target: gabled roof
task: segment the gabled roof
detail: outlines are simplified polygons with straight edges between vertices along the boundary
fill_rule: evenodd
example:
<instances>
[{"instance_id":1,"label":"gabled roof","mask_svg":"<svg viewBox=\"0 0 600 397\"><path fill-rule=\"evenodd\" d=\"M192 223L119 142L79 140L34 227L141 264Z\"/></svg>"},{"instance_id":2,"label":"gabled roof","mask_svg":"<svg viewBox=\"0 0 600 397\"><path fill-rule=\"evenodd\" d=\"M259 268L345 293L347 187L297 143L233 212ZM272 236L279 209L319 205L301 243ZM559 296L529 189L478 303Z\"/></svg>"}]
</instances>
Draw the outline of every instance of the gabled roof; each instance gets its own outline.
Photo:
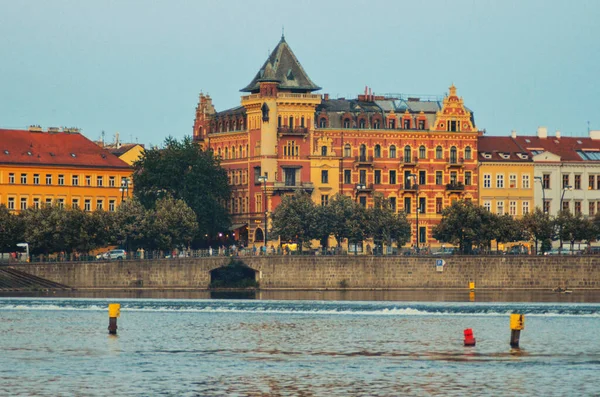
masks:
<instances>
[{"instance_id":1,"label":"gabled roof","mask_svg":"<svg viewBox=\"0 0 600 397\"><path fill-rule=\"evenodd\" d=\"M560 137L560 138L549 136L546 138L542 138L535 136L518 136L514 139L517 144L530 153L536 154L542 151L550 152L560 157L562 161L594 161L582 158L578 152L595 151L600 151L600 140L594 139L587 137Z\"/></svg>"},{"instance_id":2,"label":"gabled roof","mask_svg":"<svg viewBox=\"0 0 600 397\"><path fill-rule=\"evenodd\" d=\"M275 82L279 83L279 89L306 92L316 91L322 89L312 82L297 59L282 35L281 40L260 69L255 77L245 88L241 89L242 92L258 92L260 88L260 82Z\"/></svg>"},{"instance_id":3,"label":"gabled roof","mask_svg":"<svg viewBox=\"0 0 600 397\"><path fill-rule=\"evenodd\" d=\"M11 164L84 167L121 168L126 169L130 166L106 149L101 148L97 144L78 133L57 132L55 133L0 129L0 164Z\"/></svg>"},{"instance_id":4,"label":"gabled roof","mask_svg":"<svg viewBox=\"0 0 600 397\"><path fill-rule=\"evenodd\" d=\"M531 154L521 148L512 137L496 136L478 136L478 161L483 162L531 162L532 160Z\"/></svg>"},{"instance_id":5,"label":"gabled roof","mask_svg":"<svg viewBox=\"0 0 600 397\"><path fill-rule=\"evenodd\" d=\"M143 144L133 143L129 143L127 144L123 144L118 147L107 147L108 150L113 154L119 157L120 156L139 145L141 148L145 148Z\"/></svg>"}]
</instances>

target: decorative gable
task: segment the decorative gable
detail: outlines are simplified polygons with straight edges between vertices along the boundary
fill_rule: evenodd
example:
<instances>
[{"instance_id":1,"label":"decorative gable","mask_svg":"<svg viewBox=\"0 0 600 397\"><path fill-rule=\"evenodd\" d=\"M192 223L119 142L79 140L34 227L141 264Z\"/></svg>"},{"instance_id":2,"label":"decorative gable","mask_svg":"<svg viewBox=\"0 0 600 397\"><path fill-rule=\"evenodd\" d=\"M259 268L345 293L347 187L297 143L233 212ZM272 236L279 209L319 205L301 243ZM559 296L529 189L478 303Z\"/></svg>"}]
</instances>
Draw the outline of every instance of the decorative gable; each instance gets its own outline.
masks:
<instances>
[{"instance_id":1,"label":"decorative gable","mask_svg":"<svg viewBox=\"0 0 600 397\"><path fill-rule=\"evenodd\" d=\"M442 109L437 112L433 130L440 131L473 132L477 131L471 120L471 113L464 106L463 99L458 97L456 94L456 88L453 84L449 89L449 95L443 99Z\"/></svg>"}]
</instances>

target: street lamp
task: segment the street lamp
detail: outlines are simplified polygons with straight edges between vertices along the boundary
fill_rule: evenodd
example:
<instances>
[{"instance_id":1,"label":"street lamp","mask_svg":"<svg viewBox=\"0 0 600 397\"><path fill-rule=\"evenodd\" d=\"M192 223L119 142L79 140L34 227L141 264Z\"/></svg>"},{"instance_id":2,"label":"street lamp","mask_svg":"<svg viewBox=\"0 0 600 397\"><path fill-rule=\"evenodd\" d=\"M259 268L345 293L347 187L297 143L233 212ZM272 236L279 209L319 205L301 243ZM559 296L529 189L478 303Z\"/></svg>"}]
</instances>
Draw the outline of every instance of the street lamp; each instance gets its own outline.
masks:
<instances>
[{"instance_id":1,"label":"street lamp","mask_svg":"<svg viewBox=\"0 0 600 397\"><path fill-rule=\"evenodd\" d=\"M355 201L356 202L357 202L358 196L362 190L366 189L366 185L362 183L358 183L356 186Z\"/></svg>"},{"instance_id":2,"label":"street lamp","mask_svg":"<svg viewBox=\"0 0 600 397\"><path fill-rule=\"evenodd\" d=\"M257 180L263 184L263 197L264 219L264 236L265 254L267 250L267 242L268 238L267 231L267 211L266 192L266 188L267 176L265 175L260 175Z\"/></svg>"},{"instance_id":3,"label":"street lamp","mask_svg":"<svg viewBox=\"0 0 600 397\"><path fill-rule=\"evenodd\" d=\"M542 191L543 200L542 205L542 209L543 213L546 213L545 206L545 188L542 177L536 176L538 177L534 177L535 182L536 181L539 181L541 185Z\"/></svg>"},{"instance_id":4,"label":"street lamp","mask_svg":"<svg viewBox=\"0 0 600 397\"><path fill-rule=\"evenodd\" d=\"M563 209L563 203L564 195L567 190L572 190L572 186L568 185L564 186L563 185L563 190L561 196L560 203L559 214L562 213ZM560 223L559 240L560 238L559 254L561 253L563 244L562 235L562 219Z\"/></svg>"},{"instance_id":5,"label":"street lamp","mask_svg":"<svg viewBox=\"0 0 600 397\"><path fill-rule=\"evenodd\" d=\"M412 177L414 180L415 195L416 209L416 250L418 253L419 249L419 217L420 207L418 195L418 190L419 186L417 182L417 175L413 173L408 175L408 177Z\"/></svg>"},{"instance_id":6,"label":"street lamp","mask_svg":"<svg viewBox=\"0 0 600 397\"><path fill-rule=\"evenodd\" d=\"M128 191L130 182L129 178L123 178L121 182L121 186L119 190L120 191L122 196L121 198L122 203L124 200L125 192L127 192L127 198L128 196Z\"/></svg>"}]
</instances>

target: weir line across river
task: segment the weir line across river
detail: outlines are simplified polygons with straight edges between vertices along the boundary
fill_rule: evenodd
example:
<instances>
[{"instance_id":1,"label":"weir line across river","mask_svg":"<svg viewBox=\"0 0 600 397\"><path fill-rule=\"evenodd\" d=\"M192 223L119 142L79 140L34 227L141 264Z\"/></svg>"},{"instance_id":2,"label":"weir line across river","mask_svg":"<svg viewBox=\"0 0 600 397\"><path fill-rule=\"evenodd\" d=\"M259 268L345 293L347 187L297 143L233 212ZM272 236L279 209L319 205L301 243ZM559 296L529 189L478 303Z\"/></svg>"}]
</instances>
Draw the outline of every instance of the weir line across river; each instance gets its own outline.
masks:
<instances>
[{"instance_id":1,"label":"weir line across river","mask_svg":"<svg viewBox=\"0 0 600 397\"><path fill-rule=\"evenodd\" d=\"M444 257L424 256L258 256L236 258L252 269L261 289L404 289L429 288L466 289L472 281L478 289L546 289L550 288L589 289L600 289L600 256L448 256ZM11 268L63 285L79 289L93 288L108 289L138 288L171 289L183 288L198 289L207 289L211 281L211 271L228 264L232 257L204 257L157 260L147 260L12 264Z\"/></svg>"}]
</instances>

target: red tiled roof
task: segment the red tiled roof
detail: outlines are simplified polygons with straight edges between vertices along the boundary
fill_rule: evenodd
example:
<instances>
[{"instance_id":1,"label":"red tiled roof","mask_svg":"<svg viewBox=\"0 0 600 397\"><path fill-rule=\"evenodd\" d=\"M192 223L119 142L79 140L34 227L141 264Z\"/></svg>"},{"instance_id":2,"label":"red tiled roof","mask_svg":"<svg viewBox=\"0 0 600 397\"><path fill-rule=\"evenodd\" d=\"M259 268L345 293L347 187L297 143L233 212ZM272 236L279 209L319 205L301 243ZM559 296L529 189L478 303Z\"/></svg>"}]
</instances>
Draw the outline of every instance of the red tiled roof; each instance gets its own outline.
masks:
<instances>
[{"instance_id":1,"label":"red tiled roof","mask_svg":"<svg viewBox=\"0 0 600 397\"><path fill-rule=\"evenodd\" d=\"M532 150L541 150L550 152L561 157L561 161L585 161L577 153L578 150L600 150L600 140L592 139L588 137L563 137L557 138L549 135L547 138L540 138L536 136L516 136L515 141L528 152Z\"/></svg>"},{"instance_id":2,"label":"red tiled roof","mask_svg":"<svg viewBox=\"0 0 600 397\"><path fill-rule=\"evenodd\" d=\"M518 145L512 137L496 136L480 136L478 139L478 160L484 162L532 162L531 154ZM483 153L491 155L491 157L484 157ZM519 154L527 156L523 158L525 156L519 156ZM505 157L501 156L502 153Z\"/></svg>"},{"instance_id":3,"label":"red tiled roof","mask_svg":"<svg viewBox=\"0 0 600 397\"><path fill-rule=\"evenodd\" d=\"M101 148L92 141L78 133L59 132L55 133L0 129L0 164L17 164L89 167L130 168L128 164L112 154L108 150Z\"/></svg>"}]
</instances>

